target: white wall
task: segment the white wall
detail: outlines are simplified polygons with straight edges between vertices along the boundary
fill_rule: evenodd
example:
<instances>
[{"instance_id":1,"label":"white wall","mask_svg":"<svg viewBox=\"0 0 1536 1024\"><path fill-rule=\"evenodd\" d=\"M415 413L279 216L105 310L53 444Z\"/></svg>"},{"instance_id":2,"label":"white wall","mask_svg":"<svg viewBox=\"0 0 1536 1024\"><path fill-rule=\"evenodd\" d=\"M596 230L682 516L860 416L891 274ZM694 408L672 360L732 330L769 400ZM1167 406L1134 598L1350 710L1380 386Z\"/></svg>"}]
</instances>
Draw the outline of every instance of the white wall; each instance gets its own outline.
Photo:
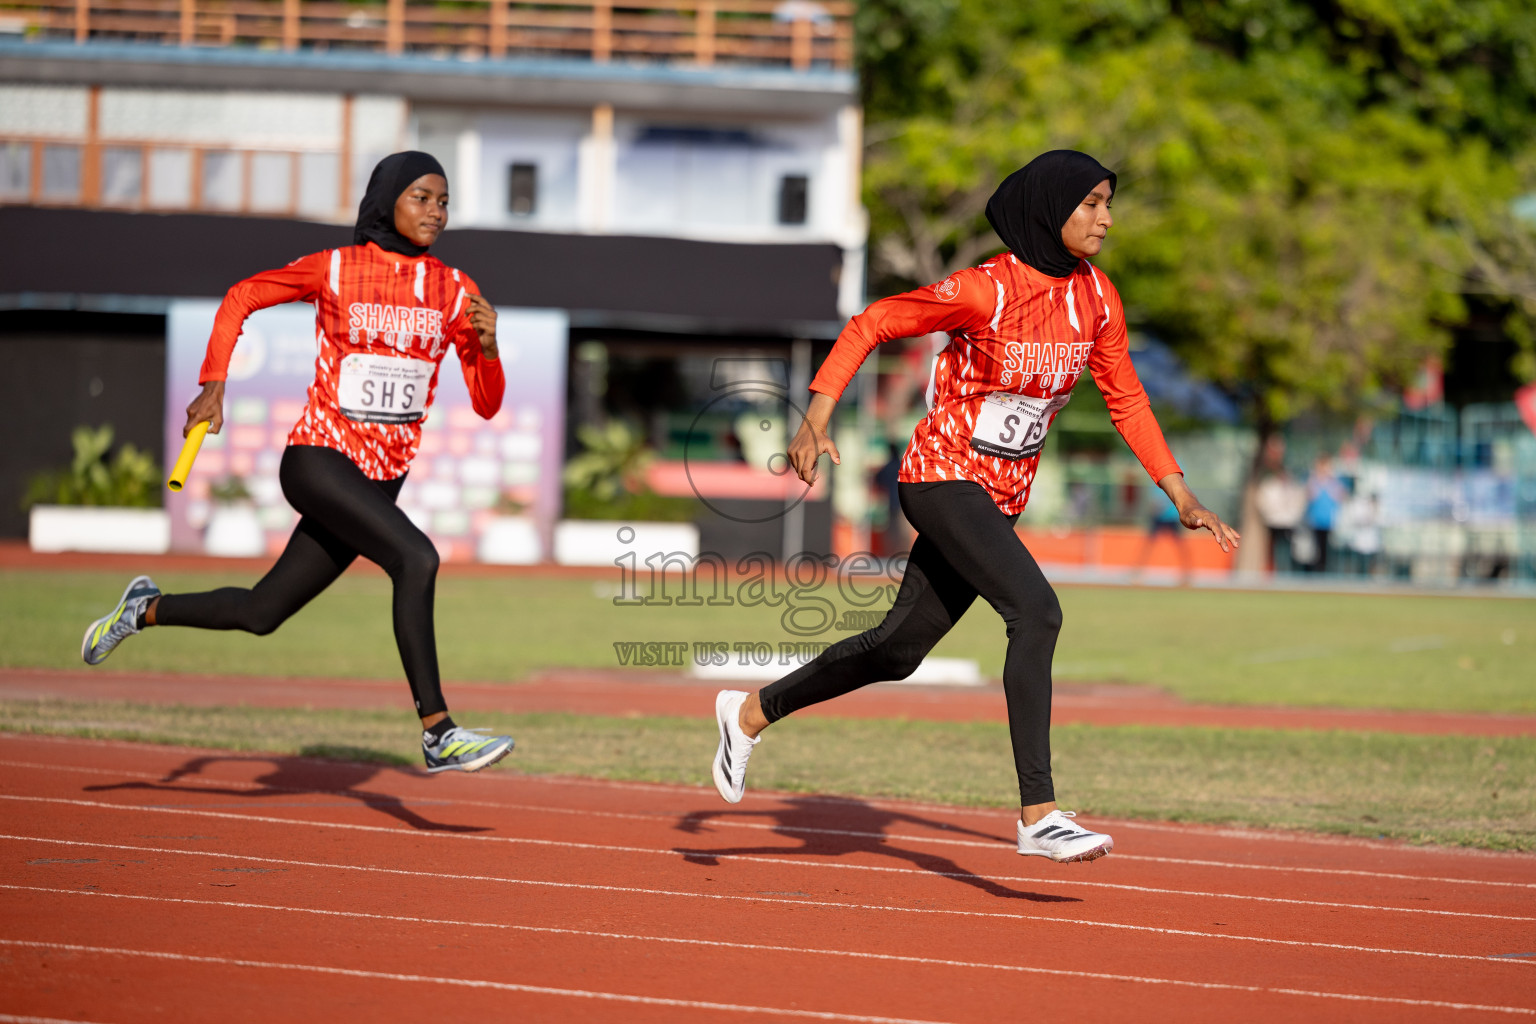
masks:
<instances>
[{"instance_id":1,"label":"white wall","mask_svg":"<svg viewBox=\"0 0 1536 1024\"><path fill-rule=\"evenodd\" d=\"M638 116L619 112L613 119L612 155L592 134L603 119L586 110L494 113L461 108L422 106L412 111L408 143L436 154L449 171L456 226L643 234L727 241L832 241L852 250L863 246L864 216L858 201L859 144L857 121L837 112L817 121L705 120L683 116ZM807 222L801 226L778 224L780 179L793 173L809 180ZM509 208L509 169L515 163L532 163L537 169L537 206L532 216L516 215ZM611 159L611 173L594 165ZM714 137L689 136L701 128Z\"/></svg>"},{"instance_id":2,"label":"white wall","mask_svg":"<svg viewBox=\"0 0 1536 1024\"><path fill-rule=\"evenodd\" d=\"M847 157L841 150L835 117L821 122L703 122L682 118L619 116L616 120L616 178L611 230L740 241L841 240L847 213ZM809 180L807 222L803 225L778 224L779 185L785 175L805 175Z\"/></svg>"},{"instance_id":3,"label":"white wall","mask_svg":"<svg viewBox=\"0 0 1536 1024\"><path fill-rule=\"evenodd\" d=\"M23 136L68 137L82 137L87 129L88 90L84 87L62 86L8 85L0 85L0 133Z\"/></svg>"},{"instance_id":4,"label":"white wall","mask_svg":"<svg viewBox=\"0 0 1536 1024\"><path fill-rule=\"evenodd\" d=\"M384 157L403 148L408 136L407 103L399 97L379 96L356 96L353 102L351 132L352 173L350 203L355 205L365 192L368 179L374 166Z\"/></svg>"},{"instance_id":5,"label":"white wall","mask_svg":"<svg viewBox=\"0 0 1536 1024\"><path fill-rule=\"evenodd\" d=\"M100 96L100 136L104 139L132 139L284 150L335 150L341 134L343 104L339 95L237 91L205 91L103 87Z\"/></svg>"},{"instance_id":6,"label":"white wall","mask_svg":"<svg viewBox=\"0 0 1536 1024\"><path fill-rule=\"evenodd\" d=\"M574 231L579 223L577 191L579 146L590 125L590 115L527 114L523 115L484 115L476 121L481 138L478 224L496 227ZM509 168L515 163L532 163L537 169L536 208L531 215L514 215L509 208Z\"/></svg>"}]
</instances>

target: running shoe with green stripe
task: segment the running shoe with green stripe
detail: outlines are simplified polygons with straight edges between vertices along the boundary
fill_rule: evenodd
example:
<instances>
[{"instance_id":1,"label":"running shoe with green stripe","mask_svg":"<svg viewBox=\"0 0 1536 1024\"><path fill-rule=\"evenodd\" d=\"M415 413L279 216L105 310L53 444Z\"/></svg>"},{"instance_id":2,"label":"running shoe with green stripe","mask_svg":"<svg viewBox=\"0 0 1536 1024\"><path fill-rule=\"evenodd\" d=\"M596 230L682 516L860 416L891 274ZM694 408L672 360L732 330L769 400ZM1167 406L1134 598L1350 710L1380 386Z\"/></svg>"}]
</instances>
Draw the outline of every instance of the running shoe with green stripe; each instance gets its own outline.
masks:
<instances>
[{"instance_id":1,"label":"running shoe with green stripe","mask_svg":"<svg viewBox=\"0 0 1536 1024\"><path fill-rule=\"evenodd\" d=\"M139 633L138 620L148 603L160 595L160 591L148 576L137 576L130 582L114 610L91 624L84 634L81 651L84 661L90 665L100 664L126 637Z\"/></svg>"},{"instance_id":2,"label":"running shoe with green stripe","mask_svg":"<svg viewBox=\"0 0 1536 1024\"><path fill-rule=\"evenodd\" d=\"M437 739L428 732L423 732L423 752L428 772L433 773L449 770L477 771L499 761L511 751L514 745L513 738L505 736L492 736L456 725Z\"/></svg>"}]
</instances>

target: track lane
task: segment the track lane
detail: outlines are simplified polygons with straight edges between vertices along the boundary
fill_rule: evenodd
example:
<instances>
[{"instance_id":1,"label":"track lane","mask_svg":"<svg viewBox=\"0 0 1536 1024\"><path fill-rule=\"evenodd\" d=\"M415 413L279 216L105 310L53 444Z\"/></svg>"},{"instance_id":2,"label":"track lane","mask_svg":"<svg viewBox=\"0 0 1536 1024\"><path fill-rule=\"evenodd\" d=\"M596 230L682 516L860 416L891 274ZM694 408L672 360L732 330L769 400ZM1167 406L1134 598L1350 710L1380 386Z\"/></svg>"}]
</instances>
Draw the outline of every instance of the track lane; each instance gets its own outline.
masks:
<instances>
[{"instance_id":1,"label":"track lane","mask_svg":"<svg viewBox=\"0 0 1536 1024\"><path fill-rule=\"evenodd\" d=\"M1005 813L941 807L942 822L911 815L912 804L890 815L882 802L751 795L741 809L724 810L705 792L685 787L657 787L495 774L471 779L428 778L416 773L289 758L280 759L209 756L204 772L183 775L167 788L158 784L182 766L169 760L161 771L138 771L120 766L60 766L57 761L0 761L0 767L91 773L150 788L171 800L176 792L203 793L229 787L231 796L270 806L284 793L336 792L360 801L370 796L335 781L357 769L377 773L401 794L386 800L438 806L553 815L575 820L561 829L590 841L622 839L624 831L661 820L671 825L697 825L722 834L737 830L780 835L804 843L868 840L873 847L893 842L919 843L940 853L944 847L1011 850ZM1088 867L1096 873L1131 864L1199 874L1237 868L1258 884L1266 880L1262 872L1289 872L1288 887L1402 882L1467 886L1463 894L1503 900L1523 890L1536 895L1536 877L1530 857L1407 847L1401 844L1365 844L1289 834L1108 822L1123 838L1116 856ZM283 786L230 773L249 765L269 765L276 760L284 761L283 776L311 775L301 786ZM574 788L582 805L603 794L623 810L574 807L566 797ZM652 807L637 803L636 792L665 794L670 807ZM513 802L483 799L490 788L513 791ZM1138 854L1126 848L1157 846L1159 854ZM1323 888L1314 898L1336 899L1333 891ZM1446 876L1448 862L1453 862L1460 876ZM964 828L983 833L979 838L957 831Z\"/></svg>"},{"instance_id":2,"label":"track lane","mask_svg":"<svg viewBox=\"0 0 1536 1024\"><path fill-rule=\"evenodd\" d=\"M455 1012L505 1015L509 1006L500 991L489 1005L474 998L498 983L459 978L381 977L375 972L355 972L369 983L367 988L335 986L335 978L348 975L318 965L236 962L205 968L197 975L173 974L170 979L198 991L213 989L233 995L239 1003L222 1021L270 1021L269 1012L291 1010L283 1019L306 1019L333 1002L349 1013L378 999L377 981L404 981L408 987L392 990L385 1005L369 1013L369 1019L417 1021L430 1012L439 1012L447 999ZM1074 986L1070 993L1074 1007L1103 1004L1105 1000L1135 1005L1136 1019L1147 1024L1230 1020L1255 1007L1246 989L1241 1003L1223 991L1201 990L1197 1006L1188 1005L1189 995L1178 990L1186 1005L1169 1005L1155 979L1131 979L1106 992ZM50 968L68 984L89 987L110 971L139 970L123 980L137 980L144 961L161 968L186 962L161 953L81 947L70 949L23 949L40 955L29 966L36 970ZM1321 1010L1307 1007L1308 1017L1319 1021L1408 1022L1446 1020L1448 1010L1459 1019L1524 1020L1524 1012L1465 1004L1416 1005L1399 1000L1382 1005L1357 1001L1338 1014L1331 1005ZM572 1016L569 1005L551 1001L517 1009L542 1021L621 1019L627 1024L698 1019L670 1007L658 1015L645 1006L621 1005L622 1018L585 1007ZM121 1000L113 1020L125 1024L137 1021L171 1024L184 1019L184 1006L153 1005L157 987L151 982L147 992L130 994L115 986ZM251 969L307 973L276 978L252 973ZM1268 994L1311 1000L1309 992L1293 990ZM152 1005L131 1017L133 995ZM124 964L118 958L139 957L139 963ZM318 973L326 984L313 985L313 975ZM53 1019L50 1024L87 1024ZM186 958L202 967L208 959ZM1009 1006L1001 1014L1016 1012Z\"/></svg>"},{"instance_id":3,"label":"track lane","mask_svg":"<svg viewBox=\"0 0 1536 1024\"><path fill-rule=\"evenodd\" d=\"M195 764L199 770L178 780L190 790L232 780L281 792L334 792L362 796L352 779L386 780L392 798L492 807L504 805L508 796L515 811L544 804L549 813L580 817L648 813L666 817L725 810L706 787L606 781L494 771L476 776L431 776L412 770L270 755L253 755L178 747L0 734L0 755L17 750L31 752L30 762L54 770L78 767L107 772L120 770L136 782L148 775L162 777ZM1097 817L1092 820L1169 860L1216 861L1307 873L1337 871L1344 877L1414 878L1521 887L1536 892L1536 857L1260 830L1124 821ZM979 841L956 830L966 828L984 832L987 841L1011 847L1011 822L1006 811L981 810L898 801L858 800L821 796L750 793L738 810L779 819L773 828L825 828L829 833L869 831L870 818L884 820L893 812L904 817L887 831L911 832L962 846ZM766 824L715 816L715 824L748 827ZM1128 850L1094 867L1138 857ZM774 809L785 802L793 807L793 821ZM60 765L59 748L70 749L69 763ZM124 752L134 763L126 766L116 752ZM944 816L938 822L928 811Z\"/></svg>"},{"instance_id":4,"label":"track lane","mask_svg":"<svg viewBox=\"0 0 1536 1024\"><path fill-rule=\"evenodd\" d=\"M941 852L918 851L901 842L867 843L854 848L768 842L761 846L720 848L710 836L671 832L649 837L640 828L626 831L627 845L603 842L609 835L544 837L524 819L514 826L521 834L421 832L368 822L377 820L350 802L276 800L264 802L259 810L244 812L251 802L209 806L202 793L176 790L173 801L146 806L145 813L163 813L182 805L191 816L219 818L230 814L271 825L307 824L318 829L341 829L413 836L418 841L456 839L513 846L551 846L566 849L578 856L618 854L684 859L692 862L767 865L774 868L817 867L845 874L904 875L912 885L945 878L1007 896L1028 895L1017 891L1017 885L1043 882L1056 888L1050 899L1075 899L1059 890L1063 889L1199 900L1209 899L1268 904L1274 921L1293 913L1356 911L1378 915L1395 914L1437 919L1442 934L1448 919L1536 922L1536 899L1494 901L1486 892L1476 908L1466 906L1467 900L1419 894L1377 904L1244 892L1211 873L1189 885L1170 885L1124 876L1135 873L1117 865L1093 879L1081 866L1060 867L1015 859L994 847L986 850L978 867L963 866ZM102 808L138 806L145 794L136 790L109 796L107 800L81 800L69 797L26 797L30 800L68 800L73 805ZM1039 878L995 872L998 866L1018 867L1021 863L1041 873ZM15 795L0 795L0 800L13 800Z\"/></svg>"},{"instance_id":5,"label":"track lane","mask_svg":"<svg viewBox=\"0 0 1536 1024\"><path fill-rule=\"evenodd\" d=\"M660 889L644 886L591 887L556 881L499 880L493 875L442 877L443 867L438 857L428 857L413 877L427 884L442 881L445 899L455 892L478 901L503 898L507 883L527 890L517 897L520 914L535 910L557 921L590 920L604 926L616 914L634 922L700 915L699 902L727 898L755 907L754 927L775 927L758 912L766 903L774 913L786 916L784 942L802 941L807 929L888 929L917 943L917 951L990 941L990 954L1007 960L1018 946L1048 942L1054 954L1082 958L1068 967L1090 970L1102 961L1106 944L1116 948L1121 939L1071 934L1071 922L1061 922L1041 936L1041 920L1008 913L961 911L910 905L849 905L843 893L834 900ZM1319 948L1296 950L1270 945L1236 954L1210 949L1212 939L1220 945L1243 942L1208 932L1193 937L1157 933L1158 950L1114 950L1121 960L1143 959L1137 969L1155 972L1159 963L1261 958L1258 970L1276 970L1284 981L1294 982L1303 975L1323 983L1330 979L1312 973ZM1453 973L1442 976L1418 963L1413 967L1416 983L1476 984L1486 992L1525 978L1526 964L1470 958L1455 963ZM1364 964L1352 961L1353 953L1328 968L1346 985L1363 973L1373 976L1382 969L1369 953ZM233 856L249 861L250 846L272 841L273 836L244 836ZM342 843L339 853L354 857L360 852L355 843ZM981 934L973 933L976 917L993 923ZM549 869L558 877L569 877L569 863ZM860 923L870 915L898 920ZM1346 951L1322 950L1338 961ZM753 884L796 885L807 883L779 881ZM518 862L525 870L539 867L534 863ZM814 919L809 923L796 915L806 912ZM825 921L829 909L836 920ZM916 922L904 915L921 915ZM703 915L720 914L706 908ZM376 868L370 874L389 874ZM279 837L285 847L293 842Z\"/></svg>"},{"instance_id":6,"label":"track lane","mask_svg":"<svg viewBox=\"0 0 1536 1024\"><path fill-rule=\"evenodd\" d=\"M72 794L81 804L44 804L32 824L64 830L59 841L175 844L204 848L227 843L230 855L250 857L260 847L280 857L301 848L315 860L336 856L336 864L355 863L359 855L416 876L395 875L385 892L407 885L441 889L446 899L510 900L516 909L568 924L572 920L652 922L678 917L681 926L698 931L697 941L724 948L730 933L721 934L719 919L731 920L731 913L701 915L677 907L725 896L752 909L752 930L778 937L789 949L812 944L808 936L829 935L889 944L887 955L907 955L951 948L964 950L967 963L992 952L999 963L1020 967L1019 951L1048 947L1050 963L1039 969L1078 972L1064 977L1094 977L1108 958L1130 978L1140 966L1153 968L1147 976L1173 981L1198 979L1170 978L1169 964L1215 963L1241 977L1208 983L1246 985L1256 978L1240 961L1252 959L1210 949L1239 941L1214 935L1162 937L1153 949L1128 948L1120 938L1064 936L1074 925L1050 916L1081 904L1030 902L1027 915L974 910L1003 900L920 868L915 875L869 870L892 865L891 846L899 845L946 857L976 878L1002 885L1059 886L1041 895L1064 895L1069 889L1063 869L1041 864L1050 877L1028 878L994 872L999 856L1015 872L1021 862L991 838L998 826L997 814L874 802L802 800L786 810L783 798L757 795L746 809L768 820L715 820L701 824L713 832L685 835L675 825L700 813L702 791L685 787L621 786L571 780L532 780L504 774L472 779L428 779L413 773L347 765L342 772L367 772L364 782L338 777L336 766L296 759L210 757L194 776L185 776L175 791L131 789L81 793L82 785L101 785L101 779L82 780L66 770L42 771L10 758L0 769L0 791L15 796L18 788L34 793ZM1281 850L1283 857L1339 866L1338 871L1362 870L1341 865L1359 862L1360 846L1353 844L1262 842L1243 836L1202 836L1197 831L1144 829L1146 847L1176 853L1181 843L1210 838L1226 857L1241 857L1253 862L1252 868L1197 868L1203 873L1252 880L1283 872L1284 864L1263 864ZM1377 866L1446 871L1448 865L1485 877L1446 881L1413 879L1416 885L1436 885L1456 892L1479 891L1528 902L1527 887L1508 878L1531 865L1531 858L1423 857L1420 851L1366 850ZM1384 954L1308 952L1276 956L1272 946L1260 955L1260 973L1270 969L1290 982L1378 980L1380 965L1358 963ZM189 751L74 742L45 748L33 740L32 753L58 754L60 745L85 754L79 767L167 776L189 764ZM1446 985L1468 991L1475 982L1482 995L1496 992L1528 964L1461 959L1450 974L1414 965L1408 983L1380 979L1391 991L1416 991L1435 999ZM690 863L672 852L680 836L694 843L726 837L738 848L745 833L752 846L769 848L760 861L721 859L716 865ZM680 887L672 893L625 892L646 887L564 888L558 879L574 874L587 878L635 870L632 860L645 861L644 873ZM1197 899L1190 895L1139 894L1106 889L1083 901L1098 907L1107 901L1135 916L1165 917L1180 912L1157 901ZM461 815L449 823L481 822L497 833L477 841L470 835L421 835L401 824L403 812L419 815ZM492 860L548 876L508 881L441 877L444 858L476 865ZM300 889L318 910L323 900L365 890L322 878L343 868L309 868ZM241 875L238 888L276 897L296 885L294 872ZM187 806L124 810L82 805L129 799ZM1240 1016L1253 1019L1255 993L1224 989ZM556 845L596 838L629 850L595 850ZM24 801L5 801L4 822L24 822ZM173 862L188 853L167 854L159 869L170 879L187 871ZM1162 871L1192 869L1185 863L1123 861ZM120 814L158 819L155 824L113 822ZM1274 993L1264 996L1261 1017L1280 1019L1267 1001ZM866 832L851 848L837 833ZM358 796L363 784L383 801L366 802ZM1355 875L1310 876L1331 885ZM807 892L812 898L761 895L765 892ZM901 906L887 905L892 889L902 890ZM1131 879L1117 856L1095 867L1112 865ZM895 916L909 915L897 925L868 920ZM491 839L539 839L539 843L505 844ZM272 785L274 771L298 785ZM1349 961L1342 971L1314 959ZM122 850L116 855L139 861L147 854ZM1357 986L1340 988L1332 995L1362 994ZM616 823L622 823L623 843L612 843ZM844 969L833 971L828 986L850 974ZM365 826L357 829L332 829L325 822ZM1136 983L1096 980L1110 988ZM9 756L19 748L8 742L0 746ZM1374 882L1404 871L1380 871ZM150 780L130 775L119 781L144 783ZM843 880L853 875L869 880L856 885ZM574 805L588 805L588 813L571 813ZM126 765L126 755L149 755ZM383 832L367 822L388 821ZM287 819L257 823L255 816ZM983 835L963 838L965 827ZM515 856L502 855L508 846L516 847ZM444 849L482 852L443 854ZM0 857L8 857L8 847L0 844ZM708 965L699 965L694 973L708 973ZM69 857L32 857L41 860L65 860ZM815 843L840 843L824 850ZM1507 883L1511 888L1473 883ZM1346 912L1382 914L1382 910ZM507 889L522 890L508 898Z\"/></svg>"},{"instance_id":7,"label":"track lane","mask_svg":"<svg viewBox=\"0 0 1536 1024\"><path fill-rule=\"evenodd\" d=\"M1113 859L1092 865L1099 881L1088 881L1075 869L1062 870L1034 862L1020 862L1049 876L1053 883L1112 889L1124 884L1135 890L1150 886L1174 887L1174 891L1196 893L1218 888L1225 897L1332 904L1366 901L1379 909L1438 914L1485 914L1506 916L1513 896L1526 914L1536 912L1536 903L1518 898L1536 890L1536 884L1320 867L1309 864L1265 864L1127 854L1122 850ZM528 815L555 815L553 824L564 836L578 841L599 842L638 828L698 826L715 841L753 829L766 846L781 836L783 856L804 853L843 857L848 840L867 841L872 853L881 854L892 846L941 854L954 847L970 847L995 855L1006 849L1001 838L959 839L944 835L827 827L831 822L794 826L777 820L777 811L731 812L739 817L718 817L715 811L602 811L469 799L446 801L437 798L418 805L466 807L516 813L520 821ZM183 788L232 788L242 795L274 796L313 792L308 789L270 786L252 781L189 776L177 783ZM126 776L138 784L159 782L161 773L82 767L73 771L121 779ZM58 765L9 761L0 766L57 772ZM1286 873L1286 897L1272 896L1275 872ZM1427 886L1435 895L1406 895L1404 881L1416 892ZM1113 882L1107 878L1129 878L1128 882ZM901 871L910 869L885 867L878 870ZM580 819L574 826L568 822L573 815ZM761 815L762 821L742 820Z\"/></svg>"},{"instance_id":8,"label":"track lane","mask_svg":"<svg viewBox=\"0 0 1536 1024\"><path fill-rule=\"evenodd\" d=\"M418 844L466 841L482 845L482 849L462 851L462 857L498 856L484 851L483 844L505 844L520 864L531 865L555 853L560 871L600 872L613 857L639 859L636 868L661 887L689 889L700 868L731 878L770 873L794 879L801 889L831 886L851 899L878 899L897 874L904 889L918 897L954 901L966 885L988 896L1025 901L1036 918L1072 917L1064 912L1071 904L1104 905L1095 895L1113 895L1128 927L1150 914L1162 928L1196 929L1208 913L1239 919L1263 913L1270 934L1294 941L1310 941L1320 915L1341 915L1356 945L1432 941L1453 946L1459 941L1482 942L1490 925L1536 924L1534 916L1334 903L1242 895L1210 890L1185 890L1073 878L1079 867L1047 868L1058 873L1049 880L990 875L985 865L974 871L945 858L936 863L925 855L905 857L921 867L855 863L836 857L822 859L764 853L705 856L665 847L617 846L521 836L424 833L402 828L330 821L281 813L263 814L185 806L168 807L61 798L0 796L0 801L43 804L52 808L244 822L267 828L354 832ZM323 812L324 808L307 803L300 811ZM1475 947L1462 952L1484 953Z\"/></svg>"},{"instance_id":9,"label":"track lane","mask_svg":"<svg viewBox=\"0 0 1536 1024\"><path fill-rule=\"evenodd\" d=\"M1063 868L1003 856L1001 863L990 850L986 865L979 867L962 869L952 874L967 876L973 870L977 874L968 879L994 881L1002 883L1036 880L1013 874L996 873L997 864L1023 865L1044 872L1043 880L1053 885L1112 891L1122 884L1127 888L1121 891L1140 892L1150 889L1164 889L1163 895L1188 895L1193 897L1216 894L1225 899L1294 900L1293 906L1305 907L1323 905L1320 909L1366 909L1367 904L1355 903L1344 906L1325 906L1342 902L1315 896L1269 896L1244 891L1223 878L1221 885L1213 884L1210 871L1202 871L1202 877L1173 884L1162 880L1128 879L1119 882L1112 879L1126 875L1122 858L1116 857L1090 867L1105 870L1084 872L1079 866ZM907 860L923 860L901 845L911 845L906 838L895 842L884 841L868 844L868 849L819 849L810 842L797 849L774 842L765 843L758 853L742 854L743 859L751 858L757 863L776 863L782 858L804 860L807 853L811 863L824 863L835 870L889 873L910 873L924 878L946 865L927 863L924 870L901 866ZM1483 898L1478 906L1467 906L1464 897L1457 900L1461 905L1447 905L1448 901L1437 894L1434 898L1419 894L1399 901L1396 905L1389 903L1379 905L1381 913L1393 910L1403 913L1488 914L1503 917L1523 916L1509 911L1511 905L1505 894L1496 889L1477 890ZM302 801L313 806L291 807L292 801L277 801L277 808L269 800L259 802L281 820L301 819L335 821L338 816L361 818L347 823L363 828L379 828L384 826L362 824L370 819L365 809L344 804L341 811L320 802ZM155 792L156 799L169 796L171 801L197 799L205 793L195 789L191 792ZM542 842L559 842L526 835L522 837L486 837L491 841L533 843ZM689 842L688 846L667 843L663 838L663 848L712 850L717 848L710 842ZM608 839L607 834L578 837L577 842ZM1515 908L1526 910L1526 917L1535 909L1527 899ZM227 813L240 810L243 805L236 801L236 807L210 813ZM626 833L633 844L635 829ZM690 820L691 812L684 812L684 820ZM201 800L205 814L207 800ZM1420 887L1433 884L1421 881ZM953 852L940 849L937 854ZM673 821L680 820L673 811ZM248 806L257 801L244 801ZM955 840L940 839L951 844ZM1089 880L1090 873L1097 880Z\"/></svg>"},{"instance_id":10,"label":"track lane","mask_svg":"<svg viewBox=\"0 0 1536 1024\"><path fill-rule=\"evenodd\" d=\"M184 904L149 920L137 907L129 914L93 908L94 922L116 936L132 936L151 928L156 936L137 947L172 955L263 960L262 938L271 937L280 948L304 949L305 962L328 970L409 973L402 963L430 976L499 978L502 985L527 985L518 977L537 976L540 985L570 990L568 978L584 991L604 991L616 981L627 982L626 994L645 996L635 979L648 968L657 973L656 957L635 957L632 936L543 934L536 944L499 940L487 956L485 946L463 942L464 925L457 921L409 921L382 932L375 918L362 935L330 921L246 928L244 913L282 913L268 908L214 902L194 907ZM807 994L847 993L861 1010L850 1017L869 1017L883 999L898 999L898 1016L908 1017L928 1004L940 1011L939 1020L992 1020L999 1004L1025 998L1044 978L1088 988L1087 998L1114 998L1110 989L1137 986L1169 991L1173 1002L1195 990L1207 1008L1212 997L1245 1000L1251 1013L1255 995L1297 1011L1296 1001L1349 1007L1349 1019L1437 1019L1423 1014L1447 1011L1450 1001L1419 998L1401 992L1364 1001L1353 993L1308 992L1299 982L1269 992L1256 985L1180 984L1164 978L1096 972L1024 971L961 964L903 963L901 980L893 986L885 965L841 962L830 976L816 951L789 947L735 949L705 942L702 957L688 957L669 951L656 983L674 992L681 974L694 994L707 1001L710 978L727 990L725 1001L739 1004L750 995L783 996L782 978L794 977L799 1009L811 1001ZM1174 1019L1181 1010L1169 1004L1170 1016L1156 1011L1156 998L1137 1019ZM190 955L166 949L165 933L198 950ZM110 897L70 894L62 900L110 901ZM435 943L442 962L415 951ZM48 916L51 921L69 919L67 904ZM1361 1005L1397 1016L1361 1015ZM220 950L233 941L240 944L239 957ZM973 978L954 977L957 966ZM67 936L37 941L69 942ZM361 958L366 967L350 967Z\"/></svg>"}]
</instances>

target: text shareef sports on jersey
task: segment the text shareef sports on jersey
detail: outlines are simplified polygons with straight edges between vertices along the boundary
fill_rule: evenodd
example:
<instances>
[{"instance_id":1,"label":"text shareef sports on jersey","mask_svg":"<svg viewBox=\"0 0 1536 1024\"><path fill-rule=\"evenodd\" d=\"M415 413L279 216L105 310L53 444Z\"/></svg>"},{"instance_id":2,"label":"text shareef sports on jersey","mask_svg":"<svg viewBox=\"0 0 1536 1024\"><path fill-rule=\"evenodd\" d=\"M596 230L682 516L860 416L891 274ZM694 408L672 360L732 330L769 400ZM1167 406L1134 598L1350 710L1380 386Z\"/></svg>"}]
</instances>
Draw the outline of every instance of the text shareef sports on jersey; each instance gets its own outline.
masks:
<instances>
[{"instance_id":1,"label":"text shareef sports on jersey","mask_svg":"<svg viewBox=\"0 0 1536 1024\"><path fill-rule=\"evenodd\" d=\"M428 307L410 307L358 302L349 306L349 340L356 344L363 344L370 340L380 340L380 335L394 335L393 344L400 349L409 348L411 337L418 337L435 345L441 342L444 316L441 310Z\"/></svg>"}]
</instances>

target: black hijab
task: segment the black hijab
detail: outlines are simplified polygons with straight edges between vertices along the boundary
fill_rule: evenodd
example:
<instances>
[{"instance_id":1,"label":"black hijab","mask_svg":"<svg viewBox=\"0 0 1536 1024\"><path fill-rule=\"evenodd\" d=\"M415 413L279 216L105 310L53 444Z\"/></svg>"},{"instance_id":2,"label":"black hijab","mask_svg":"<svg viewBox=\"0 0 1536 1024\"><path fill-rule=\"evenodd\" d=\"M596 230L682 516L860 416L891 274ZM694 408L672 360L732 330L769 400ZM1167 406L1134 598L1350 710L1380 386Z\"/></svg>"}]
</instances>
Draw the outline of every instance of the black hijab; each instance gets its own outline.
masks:
<instances>
[{"instance_id":1,"label":"black hijab","mask_svg":"<svg viewBox=\"0 0 1536 1024\"><path fill-rule=\"evenodd\" d=\"M392 154L380 161L371 174L365 194L360 203L354 233L354 244L361 245L371 241L388 251L412 257L423 255L429 248L414 244L396 229L394 219L394 206L401 194L417 179L428 174L446 175L440 163L430 155L416 150Z\"/></svg>"},{"instance_id":2,"label":"black hijab","mask_svg":"<svg viewBox=\"0 0 1536 1024\"><path fill-rule=\"evenodd\" d=\"M1115 174L1084 153L1070 150L1056 150L1042 154L1004 180L985 206L987 219L1006 246L1020 260L1050 277L1065 277L1075 270L1079 261L1062 243L1061 230L1076 208L1096 185L1108 178L1112 194L1118 181Z\"/></svg>"}]
</instances>

